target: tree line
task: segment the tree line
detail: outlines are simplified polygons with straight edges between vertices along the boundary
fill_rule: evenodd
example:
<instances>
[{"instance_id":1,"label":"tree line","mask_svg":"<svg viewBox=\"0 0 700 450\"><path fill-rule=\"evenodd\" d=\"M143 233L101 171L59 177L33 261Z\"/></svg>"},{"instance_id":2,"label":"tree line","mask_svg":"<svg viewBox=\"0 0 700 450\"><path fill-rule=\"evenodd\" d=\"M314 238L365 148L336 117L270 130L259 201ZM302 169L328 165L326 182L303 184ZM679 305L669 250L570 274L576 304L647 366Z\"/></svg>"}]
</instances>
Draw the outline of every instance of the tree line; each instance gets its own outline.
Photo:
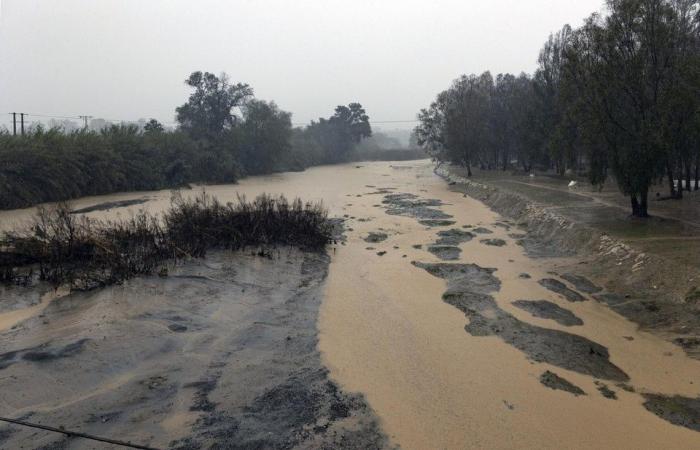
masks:
<instances>
[{"instance_id":1,"label":"tree line","mask_svg":"<svg viewBox=\"0 0 700 450\"><path fill-rule=\"evenodd\" d=\"M353 159L356 145L363 139L372 135L369 117L360 103L338 106L330 117L313 121L306 127L292 127L291 114L281 109L273 102L256 99L250 86L243 83L232 83L228 76L196 71L184 81L193 90L186 102L176 109L177 129L168 130L153 118L142 127L131 124L110 125L98 131L85 129L69 131L58 128L45 129L39 127L20 137L0 130L0 209L27 207L39 203L122 191L151 190L184 186L190 183L232 183L244 176L286 170L300 170L313 165L342 162Z\"/></svg>"},{"instance_id":2,"label":"tree line","mask_svg":"<svg viewBox=\"0 0 700 450\"><path fill-rule=\"evenodd\" d=\"M649 188L665 179L672 198L682 198L683 190L700 189L700 0L607 0L604 14L591 14L581 27L574 29L567 25L548 39L539 54L537 70L532 74L464 75L458 78L418 115L419 123L415 131L418 142L437 159L464 165L470 177L473 167L492 169L553 170L562 175L568 172L586 174L592 184L601 185L611 177L629 198L634 216L647 217Z\"/></svg>"}]
</instances>

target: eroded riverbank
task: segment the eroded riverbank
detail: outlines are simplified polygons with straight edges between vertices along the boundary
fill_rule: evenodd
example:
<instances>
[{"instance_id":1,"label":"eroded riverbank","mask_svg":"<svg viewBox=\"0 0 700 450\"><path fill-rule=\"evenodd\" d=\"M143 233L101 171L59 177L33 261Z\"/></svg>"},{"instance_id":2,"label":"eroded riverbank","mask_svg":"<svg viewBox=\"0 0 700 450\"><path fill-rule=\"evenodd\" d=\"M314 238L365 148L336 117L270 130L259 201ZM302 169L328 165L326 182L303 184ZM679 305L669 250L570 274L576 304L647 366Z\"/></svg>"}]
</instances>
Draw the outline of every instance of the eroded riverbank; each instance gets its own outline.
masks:
<instances>
[{"instance_id":1,"label":"eroded riverbank","mask_svg":"<svg viewBox=\"0 0 700 450\"><path fill-rule=\"evenodd\" d=\"M256 430L278 432L300 424L327 427L328 433L314 434L291 444L314 447L324 435L330 445L360 448L395 444L405 448L691 448L700 445L700 434L689 427L673 425L643 407L648 398L656 399L649 409L669 407L662 396L698 397L700 362L688 358L680 348L644 331L593 298L595 288L574 276L551 274L554 267L575 267L576 258L531 259L519 244L525 232L473 199L451 190L427 161L397 163L366 163L314 168L307 171L246 179L236 186L209 186L206 191L226 202L241 192L250 198L264 192L324 201L332 216L345 217L346 243L330 249L329 279L322 283L323 270L314 264L304 275L304 257L282 255L271 260L239 255L240 261L221 265L207 257L206 266L189 268L196 278L141 279L108 290L53 300L4 335L2 352L22 350L9 358L13 364L0 372L0 392L9 392L21 408L2 400L3 414L34 411L62 419L67 429L82 424L74 405L86 406L93 399L114 401L122 415L86 423L85 428L137 438L152 436L157 445L192 446L230 440L234 433L256 440ZM80 199L75 205L95 217L123 217L140 207L155 212L168 206L168 191ZM21 380L10 375L14 370L67 387L45 400L23 392ZM320 413L295 419L272 408L260 406L259 398L284 405L284 399L310 399L306 406ZM24 351L49 341L55 343L40 352L72 357L40 362L24 359ZM29 215L27 211L0 212L0 227ZM79 374L90 368L104 368L101 376L82 375L72 385L69 368ZM26 434L12 434L13 442L29 442ZM38 297L23 306L45 305ZM320 317L307 313L320 305ZM15 302L14 312L25 310L20 302Z\"/></svg>"}]
</instances>

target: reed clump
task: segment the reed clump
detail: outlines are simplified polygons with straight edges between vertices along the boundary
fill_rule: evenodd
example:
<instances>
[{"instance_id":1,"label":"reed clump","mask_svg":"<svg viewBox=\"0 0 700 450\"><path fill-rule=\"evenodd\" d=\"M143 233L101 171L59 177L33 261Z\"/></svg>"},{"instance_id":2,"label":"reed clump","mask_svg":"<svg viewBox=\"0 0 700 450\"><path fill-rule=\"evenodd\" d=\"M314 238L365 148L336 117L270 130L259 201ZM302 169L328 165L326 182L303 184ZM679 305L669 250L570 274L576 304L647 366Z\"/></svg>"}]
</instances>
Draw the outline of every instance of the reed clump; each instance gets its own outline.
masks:
<instances>
[{"instance_id":1,"label":"reed clump","mask_svg":"<svg viewBox=\"0 0 700 450\"><path fill-rule=\"evenodd\" d=\"M76 289L88 289L118 283L137 275L150 274L159 269L169 260L204 256L208 250L217 248L236 250L251 246L291 245L310 250L319 250L332 240L332 228L322 204L301 202L300 198L290 202L283 196L262 195L249 202L242 196L235 202L224 203L204 193L194 198L184 198L177 192L172 198L170 206L160 218L142 210L127 219L112 221L101 221L73 214L68 204L63 203L50 208L39 208L31 226L24 230L7 233L0 239L0 282L26 285L37 279L49 282L56 286L67 284Z\"/></svg>"}]
</instances>

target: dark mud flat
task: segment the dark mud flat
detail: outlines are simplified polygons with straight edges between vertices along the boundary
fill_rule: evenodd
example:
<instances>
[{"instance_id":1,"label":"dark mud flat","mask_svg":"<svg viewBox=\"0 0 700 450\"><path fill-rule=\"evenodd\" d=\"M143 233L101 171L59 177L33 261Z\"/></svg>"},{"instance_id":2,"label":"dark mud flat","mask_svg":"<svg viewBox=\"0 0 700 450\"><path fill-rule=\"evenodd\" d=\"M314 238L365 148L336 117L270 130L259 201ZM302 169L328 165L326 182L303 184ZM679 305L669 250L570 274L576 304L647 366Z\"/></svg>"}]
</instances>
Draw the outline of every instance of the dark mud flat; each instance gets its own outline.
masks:
<instances>
[{"instance_id":1,"label":"dark mud flat","mask_svg":"<svg viewBox=\"0 0 700 450\"><path fill-rule=\"evenodd\" d=\"M468 242L476 236L469 232L458 229L451 229L438 232L438 238L435 243L428 246L428 251L444 261L453 261L458 260L462 250L457 246L463 242Z\"/></svg>"},{"instance_id":2,"label":"dark mud flat","mask_svg":"<svg viewBox=\"0 0 700 450\"><path fill-rule=\"evenodd\" d=\"M382 202L386 207L386 214L412 217L421 220L441 220L450 219L453 217L436 208L443 205L442 201L435 199L423 199L414 194L406 193L398 193L385 196Z\"/></svg>"},{"instance_id":3,"label":"dark mud flat","mask_svg":"<svg viewBox=\"0 0 700 450\"><path fill-rule=\"evenodd\" d=\"M161 448L195 449L204 448L384 448L389 444L362 396L342 391L329 377L317 350L317 318L329 257L286 248L273 251L271 260L246 253L212 252L205 260L188 262L171 270L170 278L146 277L102 290L72 294L49 303L42 316L31 318L0 335L0 415ZM0 448L95 448L93 443L48 432L0 424Z\"/></svg>"},{"instance_id":4,"label":"dark mud flat","mask_svg":"<svg viewBox=\"0 0 700 450\"><path fill-rule=\"evenodd\" d=\"M592 282L583 276L574 274L566 273L561 275L560 275L562 279L566 280L574 286L578 290L582 292L590 294L594 294L602 291L602 288L596 285Z\"/></svg>"},{"instance_id":5,"label":"dark mud flat","mask_svg":"<svg viewBox=\"0 0 700 450\"><path fill-rule=\"evenodd\" d=\"M539 284L547 289L560 295L570 302L579 302L586 301L586 298L577 292L570 289L563 283L555 279L548 278L537 281Z\"/></svg>"},{"instance_id":6,"label":"dark mud flat","mask_svg":"<svg viewBox=\"0 0 700 450\"><path fill-rule=\"evenodd\" d=\"M146 197L135 199L117 201L105 202L83 208L72 210L70 214L81 214L99 211L104 211L119 208L127 207L145 203L149 201L150 199Z\"/></svg>"},{"instance_id":7,"label":"dark mud flat","mask_svg":"<svg viewBox=\"0 0 700 450\"><path fill-rule=\"evenodd\" d=\"M455 222L457 221L450 220L428 219L424 220L419 220L419 224L429 227L444 227L451 226L457 223Z\"/></svg>"},{"instance_id":8,"label":"dark mud flat","mask_svg":"<svg viewBox=\"0 0 700 450\"><path fill-rule=\"evenodd\" d=\"M700 432L700 398L690 398L679 396L673 396L671 397L658 394L644 394L645 400L644 407L651 412L665 420L676 425L681 426Z\"/></svg>"},{"instance_id":9,"label":"dark mud flat","mask_svg":"<svg viewBox=\"0 0 700 450\"><path fill-rule=\"evenodd\" d=\"M372 243L379 243L385 241L388 237L389 236L385 233L381 232L370 232L367 237L364 238L365 242Z\"/></svg>"},{"instance_id":10,"label":"dark mud flat","mask_svg":"<svg viewBox=\"0 0 700 450\"><path fill-rule=\"evenodd\" d=\"M491 246L501 247L506 245L505 241L501 239L484 239L480 240L480 243Z\"/></svg>"},{"instance_id":11,"label":"dark mud flat","mask_svg":"<svg viewBox=\"0 0 700 450\"><path fill-rule=\"evenodd\" d=\"M470 241L476 236L470 232L457 229L451 229L449 230L441 231L437 233L438 237L439 237L436 242L436 245L448 245L455 246Z\"/></svg>"},{"instance_id":12,"label":"dark mud flat","mask_svg":"<svg viewBox=\"0 0 700 450\"><path fill-rule=\"evenodd\" d=\"M518 300L512 303L515 306L530 313L535 317L553 320L562 325L567 326L576 326L583 325L584 322L572 312L553 303L546 300L536 300L532 301L528 300Z\"/></svg>"},{"instance_id":13,"label":"dark mud flat","mask_svg":"<svg viewBox=\"0 0 700 450\"><path fill-rule=\"evenodd\" d=\"M540 382L545 386L555 390L562 390L570 393L576 396L583 395L587 395L582 389L565 379L550 371L546 371L540 375Z\"/></svg>"},{"instance_id":14,"label":"dark mud flat","mask_svg":"<svg viewBox=\"0 0 700 450\"><path fill-rule=\"evenodd\" d=\"M461 249L455 246L437 245L430 245L427 250L442 260L447 261L451 261L458 260L461 253Z\"/></svg>"},{"instance_id":15,"label":"dark mud flat","mask_svg":"<svg viewBox=\"0 0 700 450\"><path fill-rule=\"evenodd\" d=\"M603 397L613 400L617 400L617 396L616 392L611 389L604 383L597 381L595 383L597 387L597 389Z\"/></svg>"},{"instance_id":16,"label":"dark mud flat","mask_svg":"<svg viewBox=\"0 0 700 450\"><path fill-rule=\"evenodd\" d=\"M445 279L447 283L447 290L443 295L443 300L461 310L470 319L464 330L474 336L498 336L505 342L523 352L534 362L545 362L566 369L603 379L615 381L628 381L628 375L609 360L609 353L606 347L581 336L547 328L540 327L521 321L499 307L490 294L500 289L500 280L493 275L495 269L483 268L473 264L428 263L412 262L415 266L422 268L434 276Z\"/></svg>"}]
</instances>

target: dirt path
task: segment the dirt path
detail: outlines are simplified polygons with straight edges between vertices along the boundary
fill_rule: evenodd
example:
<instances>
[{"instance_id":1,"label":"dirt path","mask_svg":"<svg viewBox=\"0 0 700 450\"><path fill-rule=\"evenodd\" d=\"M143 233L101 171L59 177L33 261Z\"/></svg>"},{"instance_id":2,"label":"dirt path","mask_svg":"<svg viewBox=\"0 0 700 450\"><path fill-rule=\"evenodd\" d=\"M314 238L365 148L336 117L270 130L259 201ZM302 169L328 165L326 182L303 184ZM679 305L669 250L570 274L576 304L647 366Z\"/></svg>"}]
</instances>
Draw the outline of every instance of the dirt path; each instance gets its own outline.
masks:
<instances>
[{"instance_id":1,"label":"dirt path","mask_svg":"<svg viewBox=\"0 0 700 450\"><path fill-rule=\"evenodd\" d=\"M526 182L515 180L507 180L508 182L541 189L578 196L594 203L594 205L601 205L616 209L626 214L629 214L629 207L623 206L616 202L612 201L607 201L600 197L595 195L563 188L548 186L532 182ZM658 212L654 212L654 216L673 221L677 221L693 228L700 229L700 225L695 221L688 220L668 214Z\"/></svg>"}]
</instances>

